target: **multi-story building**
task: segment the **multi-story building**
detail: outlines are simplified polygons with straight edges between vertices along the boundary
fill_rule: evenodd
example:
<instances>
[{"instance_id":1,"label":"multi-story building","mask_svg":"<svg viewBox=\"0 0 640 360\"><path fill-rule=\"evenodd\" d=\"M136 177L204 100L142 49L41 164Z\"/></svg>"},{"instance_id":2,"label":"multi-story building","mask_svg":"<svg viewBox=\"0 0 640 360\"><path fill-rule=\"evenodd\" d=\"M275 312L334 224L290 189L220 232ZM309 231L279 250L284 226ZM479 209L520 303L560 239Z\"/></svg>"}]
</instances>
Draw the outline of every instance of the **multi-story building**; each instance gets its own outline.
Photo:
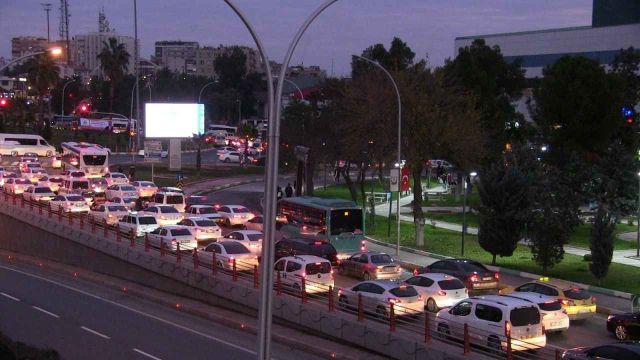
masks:
<instances>
[{"instance_id":1,"label":"multi-story building","mask_svg":"<svg viewBox=\"0 0 640 360\"><path fill-rule=\"evenodd\" d=\"M47 39L38 37L30 36L21 36L12 38L11 43L11 55L13 59L15 59L32 53L45 51L49 45Z\"/></svg>"},{"instance_id":2,"label":"multi-story building","mask_svg":"<svg viewBox=\"0 0 640 360\"><path fill-rule=\"evenodd\" d=\"M206 46L198 49L196 56L196 70L195 75L200 76L210 77L212 78L216 77L215 66L215 59L218 53L217 48Z\"/></svg>"},{"instance_id":3,"label":"multi-story building","mask_svg":"<svg viewBox=\"0 0 640 360\"><path fill-rule=\"evenodd\" d=\"M161 67L167 67L169 70L180 73L196 73L196 55L199 48L199 42L173 41L157 41L155 44L155 53L151 60Z\"/></svg>"},{"instance_id":4,"label":"multi-story building","mask_svg":"<svg viewBox=\"0 0 640 360\"><path fill-rule=\"evenodd\" d=\"M133 58L135 43L135 39L130 36L119 35L113 32L90 32L92 33L78 35L74 36L71 42L71 51L72 63L77 67L81 69L87 69L92 73L99 71L100 62L98 59L98 55L104 47L104 44L108 42L110 38L116 38L119 43L123 43L127 51L131 54L128 70L130 74L134 73Z\"/></svg>"}]
</instances>

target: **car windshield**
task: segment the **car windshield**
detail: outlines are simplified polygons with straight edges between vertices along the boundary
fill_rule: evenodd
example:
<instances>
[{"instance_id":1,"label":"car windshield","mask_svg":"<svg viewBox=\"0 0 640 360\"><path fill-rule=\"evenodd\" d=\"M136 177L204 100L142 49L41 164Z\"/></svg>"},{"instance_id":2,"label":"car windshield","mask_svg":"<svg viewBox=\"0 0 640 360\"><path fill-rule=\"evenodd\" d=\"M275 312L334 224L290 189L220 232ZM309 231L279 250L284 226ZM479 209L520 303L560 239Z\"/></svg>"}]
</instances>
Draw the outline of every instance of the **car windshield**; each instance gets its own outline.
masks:
<instances>
[{"instance_id":1,"label":"car windshield","mask_svg":"<svg viewBox=\"0 0 640 360\"><path fill-rule=\"evenodd\" d=\"M33 169L41 168L41 165L38 163L28 163L27 166L28 168Z\"/></svg>"},{"instance_id":2,"label":"car windshield","mask_svg":"<svg viewBox=\"0 0 640 360\"><path fill-rule=\"evenodd\" d=\"M379 254L375 255L371 255L370 258L371 263L376 264L383 264L392 263L393 259L389 255L385 254Z\"/></svg>"},{"instance_id":3,"label":"car windshield","mask_svg":"<svg viewBox=\"0 0 640 360\"><path fill-rule=\"evenodd\" d=\"M214 221L210 220L198 220L194 222L197 224L195 225L202 227L212 227L216 226L216 223Z\"/></svg>"},{"instance_id":4,"label":"car windshield","mask_svg":"<svg viewBox=\"0 0 640 360\"><path fill-rule=\"evenodd\" d=\"M140 225L152 225L157 224L156 220L154 217L150 216L142 216L137 218Z\"/></svg>"},{"instance_id":5,"label":"car windshield","mask_svg":"<svg viewBox=\"0 0 640 360\"><path fill-rule=\"evenodd\" d=\"M121 191L135 191L135 188L133 186L127 185L125 185L120 187Z\"/></svg>"},{"instance_id":6,"label":"car windshield","mask_svg":"<svg viewBox=\"0 0 640 360\"><path fill-rule=\"evenodd\" d=\"M67 201L84 201L84 198L81 196L76 195L74 196L68 196L66 197Z\"/></svg>"},{"instance_id":7,"label":"car windshield","mask_svg":"<svg viewBox=\"0 0 640 360\"><path fill-rule=\"evenodd\" d=\"M331 273L331 264L328 262L318 262L320 263L307 264L305 268L305 271L306 275L327 274Z\"/></svg>"},{"instance_id":8,"label":"car windshield","mask_svg":"<svg viewBox=\"0 0 640 360\"><path fill-rule=\"evenodd\" d=\"M331 231L331 235L339 235L343 233L355 233L362 232L363 226L362 209L348 209L346 210L335 210L331 211L330 219Z\"/></svg>"},{"instance_id":9,"label":"car windshield","mask_svg":"<svg viewBox=\"0 0 640 360\"><path fill-rule=\"evenodd\" d=\"M107 206L108 210L112 212L117 212L119 211L124 212L128 211L127 208L121 205L110 205L112 206Z\"/></svg>"},{"instance_id":10,"label":"car windshield","mask_svg":"<svg viewBox=\"0 0 640 360\"><path fill-rule=\"evenodd\" d=\"M441 280L437 282L439 286L442 290L454 290L463 289L466 287L465 286L460 280L456 279L449 279L445 280Z\"/></svg>"},{"instance_id":11,"label":"car windshield","mask_svg":"<svg viewBox=\"0 0 640 360\"><path fill-rule=\"evenodd\" d=\"M234 207L236 208L231 208L232 212L235 213L247 213L250 211L247 208L243 207Z\"/></svg>"},{"instance_id":12,"label":"car windshield","mask_svg":"<svg viewBox=\"0 0 640 360\"><path fill-rule=\"evenodd\" d=\"M182 204L184 200L184 199L182 195L170 195L166 197L166 203L169 204Z\"/></svg>"},{"instance_id":13,"label":"car windshield","mask_svg":"<svg viewBox=\"0 0 640 360\"><path fill-rule=\"evenodd\" d=\"M586 300L591 298L591 294L585 290L584 289L576 288L571 288L573 289L564 290L564 294L567 298L575 300Z\"/></svg>"},{"instance_id":14,"label":"car windshield","mask_svg":"<svg viewBox=\"0 0 640 360\"><path fill-rule=\"evenodd\" d=\"M517 308L510 311L510 321L513 326L526 326L538 324L540 323L540 315L539 310L535 307L532 306L528 307Z\"/></svg>"},{"instance_id":15,"label":"car windshield","mask_svg":"<svg viewBox=\"0 0 640 360\"><path fill-rule=\"evenodd\" d=\"M411 297L418 296L418 294L414 287L410 286L399 286L388 291L393 295L401 298L406 297Z\"/></svg>"},{"instance_id":16,"label":"car windshield","mask_svg":"<svg viewBox=\"0 0 640 360\"><path fill-rule=\"evenodd\" d=\"M84 163L88 166L101 166L105 164L107 156L105 155L84 155L83 158Z\"/></svg>"},{"instance_id":17,"label":"car windshield","mask_svg":"<svg viewBox=\"0 0 640 360\"><path fill-rule=\"evenodd\" d=\"M474 262L467 262L461 261L459 263L464 271L467 272L484 272L488 270L482 265L478 263Z\"/></svg>"},{"instance_id":18,"label":"car windshield","mask_svg":"<svg viewBox=\"0 0 640 360\"><path fill-rule=\"evenodd\" d=\"M169 214L180 213L175 208L171 207L160 207L160 212L162 213Z\"/></svg>"},{"instance_id":19,"label":"car windshield","mask_svg":"<svg viewBox=\"0 0 640 360\"><path fill-rule=\"evenodd\" d=\"M263 237L263 235L261 234L247 234L247 238L248 237L250 241L262 241Z\"/></svg>"},{"instance_id":20,"label":"car windshield","mask_svg":"<svg viewBox=\"0 0 640 360\"><path fill-rule=\"evenodd\" d=\"M562 306L561 301L557 300L555 301L551 301L540 303L538 305L541 310L546 311L557 311L562 309Z\"/></svg>"},{"instance_id":21,"label":"car windshield","mask_svg":"<svg viewBox=\"0 0 640 360\"><path fill-rule=\"evenodd\" d=\"M88 181L74 181L72 184L72 189L87 189L89 188L89 184Z\"/></svg>"},{"instance_id":22,"label":"car windshield","mask_svg":"<svg viewBox=\"0 0 640 360\"><path fill-rule=\"evenodd\" d=\"M199 211L200 214L215 214L218 212L212 207L202 207L204 208L200 208Z\"/></svg>"},{"instance_id":23,"label":"car windshield","mask_svg":"<svg viewBox=\"0 0 640 360\"><path fill-rule=\"evenodd\" d=\"M123 179L121 178L125 178L127 177L123 174L117 173L112 173L111 176L113 178L118 178Z\"/></svg>"},{"instance_id":24,"label":"car windshield","mask_svg":"<svg viewBox=\"0 0 640 360\"><path fill-rule=\"evenodd\" d=\"M251 252L243 245L244 244L233 242L229 242L224 244L224 248L225 248L227 253L230 254L247 254Z\"/></svg>"},{"instance_id":25,"label":"car windshield","mask_svg":"<svg viewBox=\"0 0 640 360\"><path fill-rule=\"evenodd\" d=\"M190 236L191 234L191 232L187 229L172 229L171 231L171 235L174 236Z\"/></svg>"},{"instance_id":26,"label":"car windshield","mask_svg":"<svg viewBox=\"0 0 640 360\"><path fill-rule=\"evenodd\" d=\"M310 244L310 255L316 255L322 257L326 256L327 255L332 255L337 254L336 248L331 245L331 244L324 242L317 241Z\"/></svg>"},{"instance_id":27,"label":"car windshield","mask_svg":"<svg viewBox=\"0 0 640 360\"><path fill-rule=\"evenodd\" d=\"M48 188L44 187L38 187L40 188L35 188L34 191L36 193L49 193L52 191Z\"/></svg>"}]
</instances>

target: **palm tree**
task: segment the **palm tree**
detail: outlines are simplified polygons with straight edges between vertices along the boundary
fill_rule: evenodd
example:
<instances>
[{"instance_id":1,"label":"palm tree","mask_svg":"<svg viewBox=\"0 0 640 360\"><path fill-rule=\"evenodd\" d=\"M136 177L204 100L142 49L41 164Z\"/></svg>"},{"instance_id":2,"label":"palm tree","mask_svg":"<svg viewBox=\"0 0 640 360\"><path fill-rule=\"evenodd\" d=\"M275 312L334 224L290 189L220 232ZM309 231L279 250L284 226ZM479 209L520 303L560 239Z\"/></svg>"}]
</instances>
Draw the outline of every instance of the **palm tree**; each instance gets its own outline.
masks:
<instances>
[{"instance_id":1,"label":"palm tree","mask_svg":"<svg viewBox=\"0 0 640 360\"><path fill-rule=\"evenodd\" d=\"M110 81L109 113L113 111L114 92L117 85L124 77L128 69L130 56L123 43L118 43L117 39L112 37L108 39L108 42L103 40L103 48L97 57L100 62L100 67L103 73Z\"/></svg>"},{"instance_id":2,"label":"palm tree","mask_svg":"<svg viewBox=\"0 0 640 360\"><path fill-rule=\"evenodd\" d=\"M40 129L40 126L44 118L44 102L43 98L49 94L51 88L57 84L59 80L59 68L47 53L34 59L30 60L26 63L27 74L27 78L33 89L36 93L39 99L39 121L36 122L36 129Z\"/></svg>"}]
</instances>

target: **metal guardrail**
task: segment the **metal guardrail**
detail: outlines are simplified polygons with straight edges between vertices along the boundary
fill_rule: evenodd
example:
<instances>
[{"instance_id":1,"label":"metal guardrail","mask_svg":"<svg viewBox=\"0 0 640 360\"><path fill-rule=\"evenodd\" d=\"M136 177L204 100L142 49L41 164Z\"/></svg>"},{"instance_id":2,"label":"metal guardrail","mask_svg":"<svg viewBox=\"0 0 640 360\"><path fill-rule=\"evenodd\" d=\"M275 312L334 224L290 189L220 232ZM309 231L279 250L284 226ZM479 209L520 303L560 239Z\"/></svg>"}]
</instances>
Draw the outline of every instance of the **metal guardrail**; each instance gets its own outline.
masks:
<instances>
[{"instance_id":1,"label":"metal guardrail","mask_svg":"<svg viewBox=\"0 0 640 360\"><path fill-rule=\"evenodd\" d=\"M401 303L378 301L365 303L361 293L356 304L345 304L340 301L339 292L334 286L316 282L307 277L300 277L301 287L286 286L277 272L273 287L277 296L291 296L299 298L302 304L310 303L325 307L328 312L340 311L352 315L359 321L369 321L387 327L389 332L414 337L426 343L440 341L460 347L463 355L473 358L474 353L500 359L561 359L563 349L539 348L532 351L522 351L526 348L533 349L537 346L524 340L513 339L507 330L502 334L488 334L485 330L454 322L439 320L435 314L426 311L406 316L397 314L410 314L416 311L402 306ZM74 213L54 210L45 202L29 201L20 196L4 193L4 200L22 208L26 208L48 218L72 226L78 226L80 230L102 237L106 241L114 241L118 243L128 243L130 247L148 253L155 253L170 262L193 268L195 270L208 273L212 277L225 276L236 282L243 282L246 286L259 287L261 266L229 258L225 265L216 254L194 250L180 250L178 243L176 250L170 250L163 241L159 247L155 247L150 244L148 236L135 237L133 231L125 232L116 225L110 225L105 222L97 222L85 213ZM312 293L306 290L312 288Z\"/></svg>"}]
</instances>

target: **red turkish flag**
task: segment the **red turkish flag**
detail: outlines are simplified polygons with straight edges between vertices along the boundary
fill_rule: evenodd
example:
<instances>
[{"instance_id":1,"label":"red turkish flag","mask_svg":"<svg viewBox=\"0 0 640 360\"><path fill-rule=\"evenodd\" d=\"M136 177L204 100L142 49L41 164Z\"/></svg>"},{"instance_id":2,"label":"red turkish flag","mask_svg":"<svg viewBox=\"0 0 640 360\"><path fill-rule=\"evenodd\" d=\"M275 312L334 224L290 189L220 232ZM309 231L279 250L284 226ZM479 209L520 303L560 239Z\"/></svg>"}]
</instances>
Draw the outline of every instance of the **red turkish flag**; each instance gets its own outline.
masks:
<instances>
[{"instance_id":1,"label":"red turkish flag","mask_svg":"<svg viewBox=\"0 0 640 360\"><path fill-rule=\"evenodd\" d=\"M401 191L405 192L409 191L410 187L409 177L410 175L410 171L409 167L403 167L401 173Z\"/></svg>"}]
</instances>

